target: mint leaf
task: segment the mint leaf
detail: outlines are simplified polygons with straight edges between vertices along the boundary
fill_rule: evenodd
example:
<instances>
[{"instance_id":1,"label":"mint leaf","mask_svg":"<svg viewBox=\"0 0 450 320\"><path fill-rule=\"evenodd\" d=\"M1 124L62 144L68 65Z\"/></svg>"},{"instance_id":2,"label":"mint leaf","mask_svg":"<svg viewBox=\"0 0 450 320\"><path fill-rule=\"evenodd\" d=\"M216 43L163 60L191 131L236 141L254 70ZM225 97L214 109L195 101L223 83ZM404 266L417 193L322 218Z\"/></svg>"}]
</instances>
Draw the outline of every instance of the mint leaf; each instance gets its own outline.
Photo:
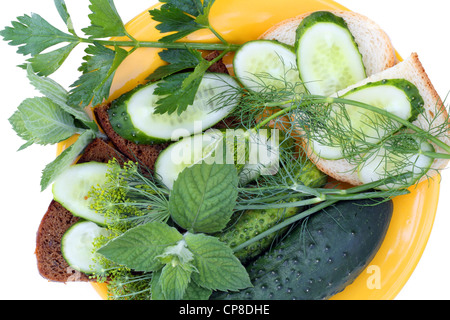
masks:
<instances>
[{"instance_id":1,"label":"mint leaf","mask_svg":"<svg viewBox=\"0 0 450 320\"><path fill-rule=\"evenodd\" d=\"M164 264L156 257L163 254L167 247L173 246L184 237L175 229L166 224L158 222L151 222L131 229L118 237L112 240L97 251L109 260L132 269L145 272L156 271L162 268Z\"/></svg>"},{"instance_id":2,"label":"mint leaf","mask_svg":"<svg viewBox=\"0 0 450 320\"><path fill-rule=\"evenodd\" d=\"M26 61L30 62L33 68L37 73L38 75L43 76L47 76L55 72L64 62L72 51L77 45L79 43L73 43L50 52L38 54L31 58Z\"/></svg>"},{"instance_id":3,"label":"mint leaf","mask_svg":"<svg viewBox=\"0 0 450 320\"><path fill-rule=\"evenodd\" d=\"M20 111L16 110L12 116L8 119L13 129L19 137L23 139L27 142L21 146L18 150L18 151L23 150L35 143L39 143L38 139L35 138L26 127Z\"/></svg>"},{"instance_id":4,"label":"mint leaf","mask_svg":"<svg viewBox=\"0 0 450 320\"><path fill-rule=\"evenodd\" d=\"M73 144L62 152L55 160L46 166L43 172L41 179L41 191L45 190L57 177L60 174L67 168L74 163L77 157L83 152L86 147L95 137L94 131L88 130L83 132Z\"/></svg>"},{"instance_id":5,"label":"mint leaf","mask_svg":"<svg viewBox=\"0 0 450 320\"><path fill-rule=\"evenodd\" d=\"M197 268L198 272L192 274L192 279L195 283L204 288L213 290L230 291L237 291L252 286L250 279L246 270L227 245L220 241L215 237L209 236L202 234L195 234L189 233L184 236L189 249L193 254L194 258L193 265Z\"/></svg>"},{"instance_id":6,"label":"mint leaf","mask_svg":"<svg viewBox=\"0 0 450 320\"><path fill-rule=\"evenodd\" d=\"M235 166L231 164L207 164L203 162L184 169L180 174L175 182L169 198L169 209L172 219L181 227L192 232L197 232L212 233L220 231L227 225L233 212L233 209L236 204L237 195L238 175Z\"/></svg>"},{"instance_id":7,"label":"mint leaf","mask_svg":"<svg viewBox=\"0 0 450 320\"><path fill-rule=\"evenodd\" d=\"M111 84L116 70L122 61L128 56L128 52L121 48L117 47L113 50L96 43L95 45L91 45L84 51L88 54L83 59L85 61L79 69L83 73L81 77L71 85L68 102L71 105L79 105L83 107L90 105L88 104L96 105L100 103L109 96Z\"/></svg>"},{"instance_id":8,"label":"mint leaf","mask_svg":"<svg viewBox=\"0 0 450 320\"><path fill-rule=\"evenodd\" d=\"M18 17L17 20L12 22L12 27L7 27L3 30L0 31L0 35L13 46L18 46L17 52L24 55L30 54L34 56L48 48L60 43L69 42L79 42L78 38L71 34L64 33L50 24L38 14L31 14Z\"/></svg>"},{"instance_id":9,"label":"mint leaf","mask_svg":"<svg viewBox=\"0 0 450 320\"><path fill-rule=\"evenodd\" d=\"M151 300L166 300L166 299L163 293L160 280L161 273L162 271L160 270L158 271L152 272L152 277L150 285L151 289Z\"/></svg>"},{"instance_id":10,"label":"mint leaf","mask_svg":"<svg viewBox=\"0 0 450 320\"><path fill-rule=\"evenodd\" d=\"M202 59L201 53L195 50L183 49L168 49L160 52L159 55L163 61L170 63L159 67L148 77L148 80L153 81L159 80L164 78L172 74L188 69L193 69L199 64Z\"/></svg>"},{"instance_id":11,"label":"mint leaf","mask_svg":"<svg viewBox=\"0 0 450 320\"><path fill-rule=\"evenodd\" d=\"M179 300L208 300L212 293L212 290L210 289L203 288L199 286L194 282L190 281L185 291L183 297ZM161 271L152 273L151 288L151 300L167 300L163 293L161 286L161 282L159 281L161 273Z\"/></svg>"},{"instance_id":12,"label":"mint leaf","mask_svg":"<svg viewBox=\"0 0 450 320\"><path fill-rule=\"evenodd\" d=\"M77 119L81 121L90 128L95 131L98 131L98 128L96 124L86 113L83 108L79 107L74 107L67 104L68 97L68 93L63 87L53 80L49 78L45 77L41 77L35 74L32 67L29 64L27 67L27 76L33 86L45 96L50 99L65 111L73 116Z\"/></svg>"},{"instance_id":13,"label":"mint leaf","mask_svg":"<svg viewBox=\"0 0 450 320\"><path fill-rule=\"evenodd\" d=\"M37 97L24 100L18 107L24 125L30 135L36 139L42 145L58 143L70 137L78 131L78 129L75 125L72 117L50 99L45 97Z\"/></svg>"},{"instance_id":14,"label":"mint leaf","mask_svg":"<svg viewBox=\"0 0 450 320\"><path fill-rule=\"evenodd\" d=\"M198 286L194 281L191 281L186 289L185 293L183 297L183 300L208 300L212 293L212 290Z\"/></svg>"},{"instance_id":15,"label":"mint leaf","mask_svg":"<svg viewBox=\"0 0 450 320\"><path fill-rule=\"evenodd\" d=\"M184 268L183 265L179 264L174 265L170 264L166 264L163 268L159 280L162 292L166 300L179 300L183 297L188 286L190 282L191 276L193 270L190 268Z\"/></svg>"},{"instance_id":16,"label":"mint leaf","mask_svg":"<svg viewBox=\"0 0 450 320\"><path fill-rule=\"evenodd\" d=\"M123 36L127 34L123 23L118 13L112 0L90 0L91 5L89 7L92 12L89 16L92 25L81 30L86 33L85 34L89 35L93 38L102 38L116 36Z\"/></svg>"}]
</instances>

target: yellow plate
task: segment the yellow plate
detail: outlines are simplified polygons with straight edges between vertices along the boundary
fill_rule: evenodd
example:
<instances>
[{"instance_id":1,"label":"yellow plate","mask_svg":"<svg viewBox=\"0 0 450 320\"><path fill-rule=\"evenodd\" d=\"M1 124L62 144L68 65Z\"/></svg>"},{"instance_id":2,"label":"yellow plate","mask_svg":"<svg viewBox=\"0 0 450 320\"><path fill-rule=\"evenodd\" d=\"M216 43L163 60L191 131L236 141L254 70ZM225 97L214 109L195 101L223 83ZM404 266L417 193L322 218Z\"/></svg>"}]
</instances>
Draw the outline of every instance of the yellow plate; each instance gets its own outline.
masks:
<instances>
[{"instance_id":1,"label":"yellow plate","mask_svg":"<svg viewBox=\"0 0 450 320\"><path fill-rule=\"evenodd\" d=\"M393 217L385 239L380 249L373 260L357 279L342 292L332 298L338 300L348 299L357 300L389 300L395 297L407 281L420 259L429 237L434 221L439 195L439 181L425 181L413 189L411 194L395 198ZM249 40L255 39L271 26L276 23L291 17L310 11L318 10L347 9L332 0L304 0L300 1L286 0L216 0L211 12L211 23L230 43L243 43ZM157 53L160 49L146 48L141 48L134 53L121 65L116 74L112 87L110 99L114 99L139 84L145 82L146 76L162 63ZM136 38L140 40L157 41L161 36L155 28L156 22L152 21L149 14L145 11L127 24L128 31ZM188 41L215 41L214 37L207 31L201 31L188 36ZM103 299L108 296L104 285L92 284Z\"/></svg>"}]
</instances>

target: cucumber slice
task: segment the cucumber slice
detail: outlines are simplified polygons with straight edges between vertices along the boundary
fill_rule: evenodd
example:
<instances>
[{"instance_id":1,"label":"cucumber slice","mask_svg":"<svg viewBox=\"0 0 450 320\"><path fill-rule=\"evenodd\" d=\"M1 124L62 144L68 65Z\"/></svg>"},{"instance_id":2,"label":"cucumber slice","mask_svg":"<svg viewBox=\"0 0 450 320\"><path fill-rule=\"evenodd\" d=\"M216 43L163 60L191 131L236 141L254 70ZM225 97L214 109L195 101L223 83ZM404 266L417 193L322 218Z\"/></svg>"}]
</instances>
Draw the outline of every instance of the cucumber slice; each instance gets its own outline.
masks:
<instances>
[{"instance_id":1,"label":"cucumber slice","mask_svg":"<svg viewBox=\"0 0 450 320\"><path fill-rule=\"evenodd\" d=\"M378 189L384 190L412 185L425 175L430 168L434 160L434 159L420 153L393 154L382 147L372 154L368 156L368 158L358 169L358 175L361 182L368 183L390 177L399 175L403 173L412 173L412 176L408 179L402 179L401 182L388 184L384 186L380 186ZM424 152L434 152L435 150L433 146L427 142L418 142L420 146L420 150Z\"/></svg>"},{"instance_id":2,"label":"cucumber slice","mask_svg":"<svg viewBox=\"0 0 450 320\"><path fill-rule=\"evenodd\" d=\"M112 102L111 106L108 111L110 122L114 130L122 137L138 144L148 144L165 142L170 140L175 141L182 137L202 132L225 118L238 104L238 99L231 94L228 98L212 100L215 96L226 96L230 89L238 88L238 83L230 75L215 73L206 73L201 82L193 103L180 116L176 113L168 114L154 114L156 103L161 96L154 94L158 82L139 87ZM226 105L222 104L226 99Z\"/></svg>"},{"instance_id":3,"label":"cucumber slice","mask_svg":"<svg viewBox=\"0 0 450 320\"><path fill-rule=\"evenodd\" d=\"M323 95L328 96L355 83L366 78L366 73L362 58L357 45L344 20L327 11L317 11L305 18L300 24L296 33L296 47L297 63L300 77L308 91L312 94Z\"/></svg>"},{"instance_id":4,"label":"cucumber slice","mask_svg":"<svg viewBox=\"0 0 450 320\"><path fill-rule=\"evenodd\" d=\"M244 138L248 142L239 144L248 148L246 159L239 160L243 165L239 173L240 184L245 185L252 181L256 180L260 175L273 175L277 173L279 168L279 152L280 144L279 131L277 130L265 129L261 129L257 132L252 132Z\"/></svg>"},{"instance_id":5,"label":"cucumber slice","mask_svg":"<svg viewBox=\"0 0 450 320\"><path fill-rule=\"evenodd\" d=\"M94 250L94 240L102 235L106 237L111 233L105 228L103 228L92 222L88 221L79 221L70 227L64 234L61 241L61 251L64 258L71 267L76 270L88 274L101 271L101 266L95 259L96 254Z\"/></svg>"},{"instance_id":6,"label":"cucumber slice","mask_svg":"<svg viewBox=\"0 0 450 320\"><path fill-rule=\"evenodd\" d=\"M158 178L167 188L172 189L174 182L178 176L184 169L202 161L210 161L210 163L214 162L216 157L219 159L223 159L221 146L223 145L223 135L221 131L217 130L209 130L202 134L198 134L188 137L183 138L177 142L174 143L161 152L156 161L154 169Z\"/></svg>"},{"instance_id":7,"label":"cucumber slice","mask_svg":"<svg viewBox=\"0 0 450 320\"><path fill-rule=\"evenodd\" d=\"M87 162L73 165L66 170L57 178L53 184L52 189L54 199L57 201L74 215L96 223L102 225L106 224L105 217L94 210L90 208L91 204L91 200L89 197L89 193L92 189L93 186L100 185L106 181L106 174L108 170L107 164L96 162Z\"/></svg>"},{"instance_id":8,"label":"cucumber slice","mask_svg":"<svg viewBox=\"0 0 450 320\"><path fill-rule=\"evenodd\" d=\"M420 95L418 90L413 84L406 80L402 79L391 79L370 83L353 89L340 97L347 99L365 103L385 110L403 119L410 121L414 121L423 110L424 101ZM345 116L342 108L333 105L329 120L343 127L352 128L352 133L356 139L364 139L365 143L371 143L376 144L387 135L391 134L400 129L401 125L392 121L388 121L382 116L373 112L351 105L345 105ZM334 160L344 158L343 147L332 141L321 142L319 138L323 135L323 131L317 129L317 132L311 132L310 143L311 148L315 154L324 159ZM383 125L383 123L389 123L389 125Z\"/></svg>"},{"instance_id":9,"label":"cucumber slice","mask_svg":"<svg viewBox=\"0 0 450 320\"><path fill-rule=\"evenodd\" d=\"M304 91L303 86L299 86L300 80L297 68L296 56L293 48L274 40L255 40L245 43L236 53L233 62L235 74L239 81L248 89L259 92L269 88L281 90L287 90L291 86L296 88L299 93Z\"/></svg>"},{"instance_id":10,"label":"cucumber slice","mask_svg":"<svg viewBox=\"0 0 450 320\"><path fill-rule=\"evenodd\" d=\"M225 131L215 130L209 130L204 133L184 138L177 142L172 144L160 154L155 164L155 173L160 180L167 188L172 189L174 182L182 171L186 168L203 161L210 163L220 163L235 164L239 170L241 183L246 183L257 178L260 174L275 174L278 168L278 146L276 142L268 136L266 130L262 130L258 133L238 129L234 130L229 129Z\"/></svg>"}]
</instances>

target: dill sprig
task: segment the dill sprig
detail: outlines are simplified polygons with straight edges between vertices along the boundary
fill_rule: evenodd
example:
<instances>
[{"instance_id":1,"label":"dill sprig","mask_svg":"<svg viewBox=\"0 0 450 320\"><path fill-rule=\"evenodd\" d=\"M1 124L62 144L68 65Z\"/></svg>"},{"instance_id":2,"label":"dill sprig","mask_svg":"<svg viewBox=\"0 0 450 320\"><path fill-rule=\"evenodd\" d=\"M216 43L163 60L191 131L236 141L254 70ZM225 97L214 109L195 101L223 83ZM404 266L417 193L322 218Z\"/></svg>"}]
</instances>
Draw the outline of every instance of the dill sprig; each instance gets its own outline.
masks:
<instances>
[{"instance_id":1,"label":"dill sprig","mask_svg":"<svg viewBox=\"0 0 450 320\"><path fill-rule=\"evenodd\" d=\"M108 170L105 183L101 185L93 187L89 195L93 200L91 207L100 214L104 215L108 224L108 228L118 232L125 231L132 227L149 222L154 221L166 222L169 218L168 199L169 191L164 187L159 185L151 175L144 174L145 171L140 168L139 164L131 161L125 163L121 166L115 158L108 163Z\"/></svg>"},{"instance_id":2,"label":"dill sprig","mask_svg":"<svg viewBox=\"0 0 450 320\"><path fill-rule=\"evenodd\" d=\"M415 176L426 176L433 172L433 168L425 168L415 160L419 154L434 159L450 159L449 116L442 102L437 101L434 110L428 110L418 115L418 122L411 122L401 118L385 110L366 103L340 97L329 97L310 94L305 90L301 93L302 83L291 83L281 78L278 84L286 83L285 87L276 87L272 85L265 85L263 81L256 81L260 87L258 91L245 88L236 89L236 93L240 98L240 104L235 110L233 116L240 120L243 127L256 131L267 126L282 129L287 136L294 137L300 141L309 141L313 140L323 146L338 149L341 154L340 159L344 159L352 165L352 170L347 174L353 174L361 167L371 161L374 154L381 156L380 163L388 163L390 169L380 178L396 177L400 180L391 184L391 188L402 189L410 187L412 181L421 181L417 179L405 178L404 172L415 172ZM355 127L348 112L348 107L357 109L364 115L359 126ZM424 142L431 143L437 147L435 151L424 149ZM302 144L303 152L308 154L310 146ZM254 75L257 80L259 75Z\"/></svg>"}]
</instances>

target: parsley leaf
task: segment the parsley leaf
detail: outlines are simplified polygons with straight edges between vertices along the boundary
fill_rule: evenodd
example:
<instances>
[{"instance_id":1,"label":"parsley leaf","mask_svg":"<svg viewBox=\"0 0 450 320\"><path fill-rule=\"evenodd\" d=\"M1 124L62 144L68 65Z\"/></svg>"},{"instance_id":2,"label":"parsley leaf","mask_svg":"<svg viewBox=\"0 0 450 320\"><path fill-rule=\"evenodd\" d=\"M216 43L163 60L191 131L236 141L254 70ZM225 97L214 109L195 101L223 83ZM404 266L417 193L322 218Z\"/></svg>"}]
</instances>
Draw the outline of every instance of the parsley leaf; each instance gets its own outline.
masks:
<instances>
[{"instance_id":1,"label":"parsley leaf","mask_svg":"<svg viewBox=\"0 0 450 320\"><path fill-rule=\"evenodd\" d=\"M79 38L71 34L64 33L50 24L39 15L34 13L30 15L25 15L17 18L17 21L12 21L12 27L7 27L3 30L0 31L0 35L11 45L18 46L17 52L23 55L30 55L34 56L40 53L46 49L58 44L66 42L75 43L79 42Z\"/></svg>"},{"instance_id":2,"label":"parsley leaf","mask_svg":"<svg viewBox=\"0 0 450 320\"><path fill-rule=\"evenodd\" d=\"M83 58L85 61L78 70L82 72L81 77L71 85L71 90L69 96L68 103L72 105L80 105L83 107L87 106L91 103L94 105L101 103L104 99L108 97L112 81L116 70L122 61L128 56L129 52L121 48L117 47L113 50L97 43L91 45L84 51L88 54Z\"/></svg>"},{"instance_id":3,"label":"parsley leaf","mask_svg":"<svg viewBox=\"0 0 450 320\"><path fill-rule=\"evenodd\" d=\"M147 79L151 81L159 80L164 78L175 73L188 69L194 69L203 59L200 52L196 50L184 49L167 49L160 52L159 55L162 60L169 64L158 67Z\"/></svg>"},{"instance_id":4,"label":"parsley leaf","mask_svg":"<svg viewBox=\"0 0 450 320\"><path fill-rule=\"evenodd\" d=\"M159 9L154 9L149 11L153 19L154 20L160 22L156 27L161 33L175 32L160 39L161 42L173 42L182 38L198 30L210 27L209 26L208 15L214 0L206 0L202 2L199 0L162 0L165 4Z\"/></svg>"},{"instance_id":5,"label":"parsley leaf","mask_svg":"<svg viewBox=\"0 0 450 320\"><path fill-rule=\"evenodd\" d=\"M176 111L178 115L185 111L189 105L192 105L204 75L211 64L210 62L202 58L200 54L194 56L198 59L201 59L192 72L178 73L165 78L164 81L159 82L154 92L157 95L161 96L156 103L155 114L162 114L166 113L170 114Z\"/></svg>"},{"instance_id":6,"label":"parsley leaf","mask_svg":"<svg viewBox=\"0 0 450 320\"><path fill-rule=\"evenodd\" d=\"M67 9L67 7L64 0L55 0L54 2L57 10L60 16L66 25L68 29L69 32L76 36L76 32L75 32L71 17Z\"/></svg>"},{"instance_id":7,"label":"parsley leaf","mask_svg":"<svg viewBox=\"0 0 450 320\"><path fill-rule=\"evenodd\" d=\"M44 53L39 54L27 60L29 62L30 62L33 68L38 74L42 76L46 76L50 75L56 71L61 66L72 51L76 47L78 43L70 43L70 44L50 52Z\"/></svg>"},{"instance_id":8,"label":"parsley leaf","mask_svg":"<svg viewBox=\"0 0 450 320\"><path fill-rule=\"evenodd\" d=\"M127 35L126 30L121 18L118 13L112 0L90 0L91 5L89 7L92 12L89 16L91 23L92 24L88 27L81 30L86 34L94 38L102 38L116 36L123 36Z\"/></svg>"},{"instance_id":9,"label":"parsley leaf","mask_svg":"<svg viewBox=\"0 0 450 320\"><path fill-rule=\"evenodd\" d=\"M175 182L169 200L169 210L172 218L178 225L191 232L197 232L212 233L220 231L224 229L229 221L236 203L237 195L238 176L236 168L233 164L208 164L203 162L187 168L182 171Z\"/></svg>"}]
</instances>

